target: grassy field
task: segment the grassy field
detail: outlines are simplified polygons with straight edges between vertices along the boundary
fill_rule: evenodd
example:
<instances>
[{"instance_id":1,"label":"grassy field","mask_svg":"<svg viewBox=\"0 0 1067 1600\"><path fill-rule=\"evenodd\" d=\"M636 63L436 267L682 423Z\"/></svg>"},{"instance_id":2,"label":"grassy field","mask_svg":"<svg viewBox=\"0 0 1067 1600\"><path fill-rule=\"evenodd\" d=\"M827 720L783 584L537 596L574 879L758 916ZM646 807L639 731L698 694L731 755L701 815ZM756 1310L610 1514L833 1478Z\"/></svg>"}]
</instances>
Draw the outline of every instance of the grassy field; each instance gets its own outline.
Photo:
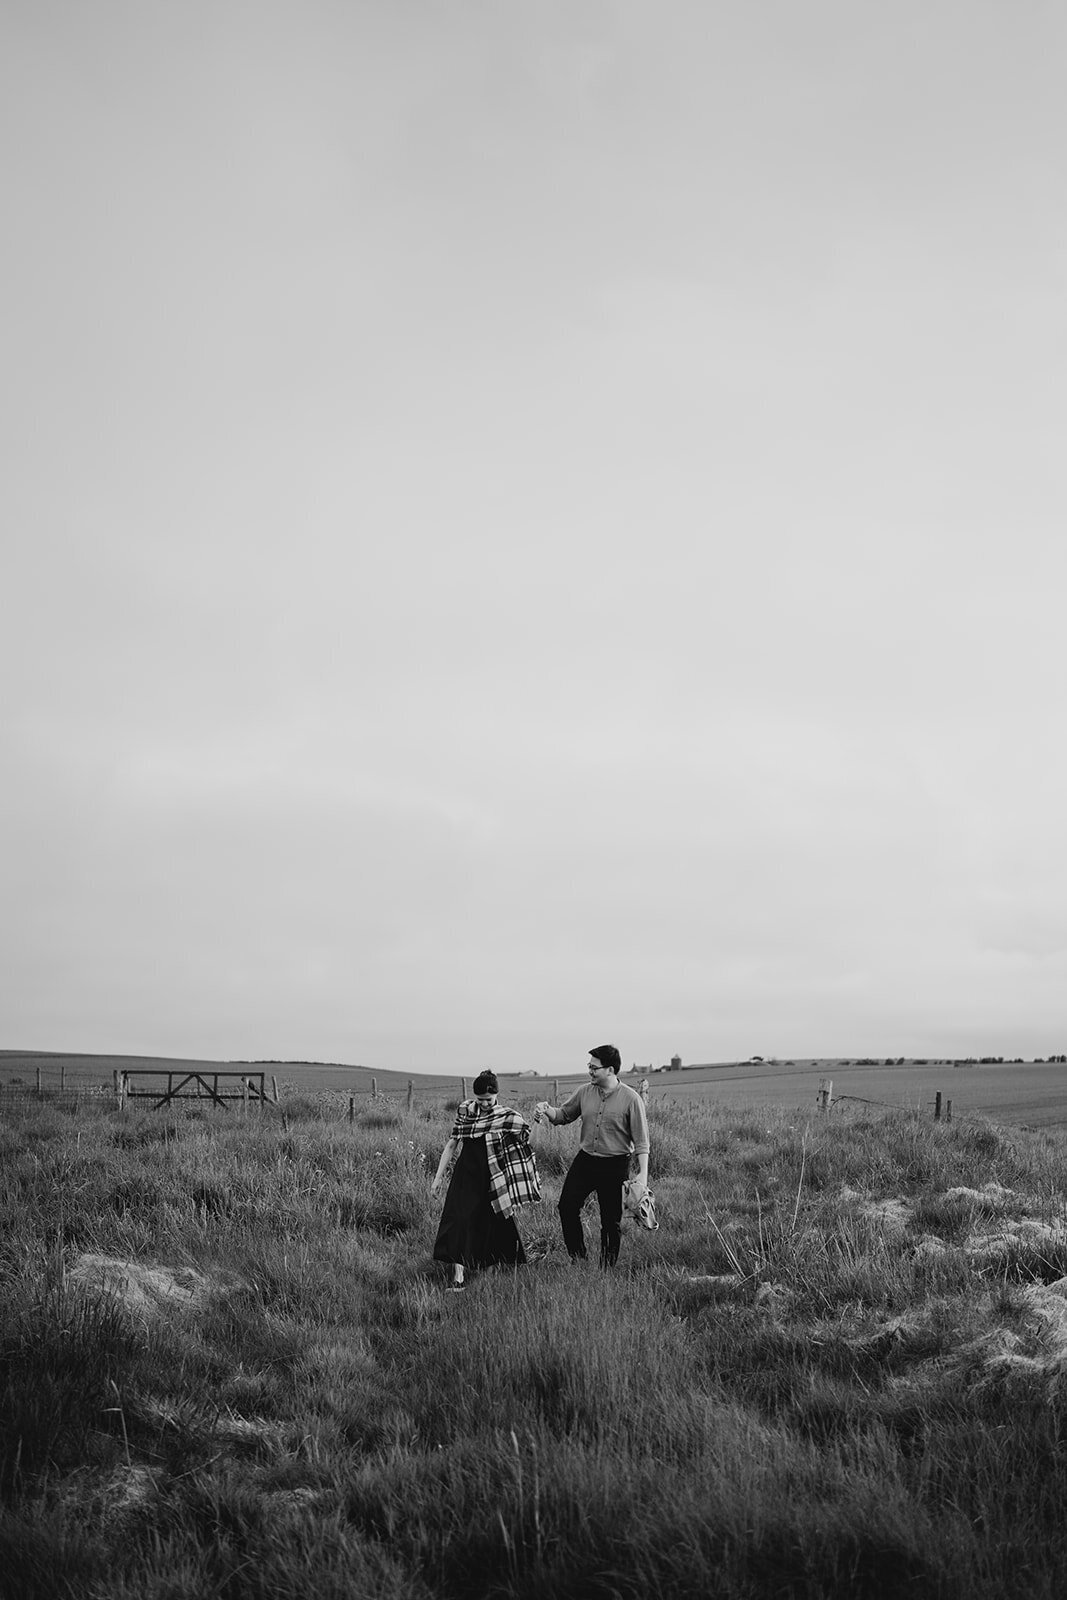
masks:
<instances>
[{"instance_id":1,"label":"grassy field","mask_svg":"<svg viewBox=\"0 0 1067 1600\"><path fill-rule=\"evenodd\" d=\"M938 1092L944 1103L951 1099L956 1116L979 1113L998 1123L1019 1126L1067 1126L1067 1064L1051 1062L955 1063L950 1060L907 1061L892 1065L828 1059L814 1062L729 1064L654 1075L650 1080L651 1092L679 1100L712 1098L722 1105L765 1104L784 1108L814 1105L820 1082L829 1078L837 1105L911 1109L931 1113Z\"/></svg>"},{"instance_id":2,"label":"grassy field","mask_svg":"<svg viewBox=\"0 0 1067 1600\"><path fill-rule=\"evenodd\" d=\"M361 1101L352 1122L320 1091L247 1116L206 1110L121 1115L105 1098L10 1103L0 1116L0 1586L4 1600L179 1600L302 1597L593 1597L944 1597L948 1600L1059 1600L1067 1567L1067 1208L1064 1135L850 1106L827 1118L780 1108L652 1099L653 1175L662 1225L655 1235L626 1230L619 1271L572 1267L561 1253L554 1203L576 1140L573 1128L535 1130L546 1201L519 1219L533 1261L519 1273L485 1274L454 1298L430 1257L438 1209L427 1188L452 1116L448 1102Z\"/></svg>"}]
</instances>

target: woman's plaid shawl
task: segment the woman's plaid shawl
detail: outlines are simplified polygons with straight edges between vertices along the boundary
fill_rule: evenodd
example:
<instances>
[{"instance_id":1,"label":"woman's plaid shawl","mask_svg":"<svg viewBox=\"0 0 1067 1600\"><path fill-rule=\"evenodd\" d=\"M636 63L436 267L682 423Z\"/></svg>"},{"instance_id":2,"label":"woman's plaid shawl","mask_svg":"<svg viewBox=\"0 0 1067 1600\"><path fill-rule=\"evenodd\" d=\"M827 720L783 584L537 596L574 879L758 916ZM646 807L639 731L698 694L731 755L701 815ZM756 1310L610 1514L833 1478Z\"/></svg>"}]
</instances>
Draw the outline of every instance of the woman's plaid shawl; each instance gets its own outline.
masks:
<instances>
[{"instance_id":1,"label":"woman's plaid shawl","mask_svg":"<svg viewBox=\"0 0 1067 1600\"><path fill-rule=\"evenodd\" d=\"M497 1105L489 1109L480 1108L476 1100L461 1101L451 1135L455 1139L485 1138L492 1209L504 1215L510 1215L514 1207L541 1202L539 1179L534 1154L530 1146L530 1126L517 1111Z\"/></svg>"}]
</instances>

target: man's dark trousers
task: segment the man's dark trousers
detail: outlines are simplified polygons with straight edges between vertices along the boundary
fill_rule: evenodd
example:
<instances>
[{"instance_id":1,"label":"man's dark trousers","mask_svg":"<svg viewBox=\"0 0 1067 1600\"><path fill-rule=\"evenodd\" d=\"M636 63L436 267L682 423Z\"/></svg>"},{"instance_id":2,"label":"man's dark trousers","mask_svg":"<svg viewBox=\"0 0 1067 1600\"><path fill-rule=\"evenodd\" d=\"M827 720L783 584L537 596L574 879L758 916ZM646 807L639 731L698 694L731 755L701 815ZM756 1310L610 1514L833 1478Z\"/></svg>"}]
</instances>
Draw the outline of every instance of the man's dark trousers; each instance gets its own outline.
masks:
<instances>
[{"instance_id":1,"label":"man's dark trousers","mask_svg":"<svg viewBox=\"0 0 1067 1600\"><path fill-rule=\"evenodd\" d=\"M558 1204L564 1242L572 1259L587 1257L580 1210L591 1193L597 1192L601 1223L600 1265L615 1266L619 1254L623 1186L629 1176L630 1155L595 1157L580 1149L567 1173Z\"/></svg>"}]
</instances>

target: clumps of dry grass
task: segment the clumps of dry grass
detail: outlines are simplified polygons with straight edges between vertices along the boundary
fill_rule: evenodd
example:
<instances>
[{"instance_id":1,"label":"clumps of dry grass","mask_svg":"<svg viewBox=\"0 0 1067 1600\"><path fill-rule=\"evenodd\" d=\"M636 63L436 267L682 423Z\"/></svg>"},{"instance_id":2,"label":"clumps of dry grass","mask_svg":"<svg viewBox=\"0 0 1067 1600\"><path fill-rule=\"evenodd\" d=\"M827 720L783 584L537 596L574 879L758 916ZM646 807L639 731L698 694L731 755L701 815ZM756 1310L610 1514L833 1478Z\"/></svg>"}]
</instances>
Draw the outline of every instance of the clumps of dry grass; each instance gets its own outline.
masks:
<instances>
[{"instance_id":1,"label":"clumps of dry grass","mask_svg":"<svg viewBox=\"0 0 1067 1600\"><path fill-rule=\"evenodd\" d=\"M191 1267L152 1266L139 1262L87 1253L78 1257L68 1275L68 1281L114 1299L129 1309L142 1314L176 1304L187 1305L202 1305L210 1289L209 1279Z\"/></svg>"}]
</instances>

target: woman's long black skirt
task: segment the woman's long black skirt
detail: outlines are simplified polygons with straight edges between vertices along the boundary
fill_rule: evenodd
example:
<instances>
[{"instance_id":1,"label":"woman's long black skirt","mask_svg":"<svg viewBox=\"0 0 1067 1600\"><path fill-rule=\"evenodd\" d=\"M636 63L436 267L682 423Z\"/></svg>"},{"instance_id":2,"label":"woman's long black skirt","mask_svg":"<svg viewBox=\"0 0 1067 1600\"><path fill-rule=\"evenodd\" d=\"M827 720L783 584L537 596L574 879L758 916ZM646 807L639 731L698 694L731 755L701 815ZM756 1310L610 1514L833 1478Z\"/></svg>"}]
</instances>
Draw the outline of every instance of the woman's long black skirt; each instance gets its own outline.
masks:
<instances>
[{"instance_id":1,"label":"woman's long black skirt","mask_svg":"<svg viewBox=\"0 0 1067 1600\"><path fill-rule=\"evenodd\" d=\"M525 1263L525 1252L513 1218L494 1211L491 1204L485 1138L463 1139L447 1191L433 1252L434 1260L462 1265L466 1268L481 1268L499 1265L517 1266Z\"/></svg>"}]
</instances>

